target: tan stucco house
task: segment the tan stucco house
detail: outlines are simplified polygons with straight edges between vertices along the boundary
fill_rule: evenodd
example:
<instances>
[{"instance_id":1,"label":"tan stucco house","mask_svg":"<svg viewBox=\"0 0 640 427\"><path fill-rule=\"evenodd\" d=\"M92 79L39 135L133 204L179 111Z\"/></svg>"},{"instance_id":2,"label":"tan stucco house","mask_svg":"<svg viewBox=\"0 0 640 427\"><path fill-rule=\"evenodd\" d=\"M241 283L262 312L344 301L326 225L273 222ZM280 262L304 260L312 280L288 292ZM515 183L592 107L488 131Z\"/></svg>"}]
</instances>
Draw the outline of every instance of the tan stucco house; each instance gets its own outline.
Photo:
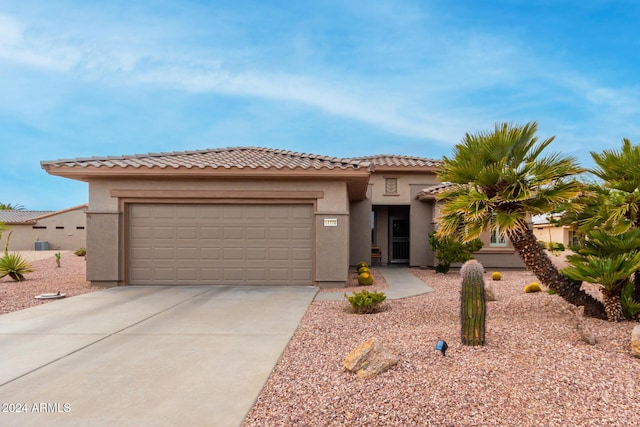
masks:
<instances>
[{"instance_id":1,"label":"tan stucco house","mask_svg":"<svg viewBox=\"0 0 640 427\"><path fill-rule=\"evenodd\" d=\"M11 233L9 249L13 251L34 250L77 250L86 246L86 213L88 205L84 204L59 211L2 210L0 210L0 223L4 223ZM8 232L2 235L2 249L4 249Z\"/></svg>"},{"instance_id":2,"label":"tan stucco house","mask_svg":"<svg viewBox=\"0 0 640 427\"><path fill-rule=\"evenodd\" d=\"M43 161L41 166L50 174L83 181L89 183L89 207L87 213L87 279L100 285L193 284L284 284L341 287L347 279L349 266L361 261L371 262L372 246L379 252L374 261L422 266L433 265L433 256L428 244L428 234L434 229L435 197L429 190L440 186L436 175L441 162L425 158L387 155L346 159L258 147L238 147L192 151L112 157ZM484 248L478 255L484 262L500 259L500 264L520 265L508 242Z\"/></svg>"}]
</instances>

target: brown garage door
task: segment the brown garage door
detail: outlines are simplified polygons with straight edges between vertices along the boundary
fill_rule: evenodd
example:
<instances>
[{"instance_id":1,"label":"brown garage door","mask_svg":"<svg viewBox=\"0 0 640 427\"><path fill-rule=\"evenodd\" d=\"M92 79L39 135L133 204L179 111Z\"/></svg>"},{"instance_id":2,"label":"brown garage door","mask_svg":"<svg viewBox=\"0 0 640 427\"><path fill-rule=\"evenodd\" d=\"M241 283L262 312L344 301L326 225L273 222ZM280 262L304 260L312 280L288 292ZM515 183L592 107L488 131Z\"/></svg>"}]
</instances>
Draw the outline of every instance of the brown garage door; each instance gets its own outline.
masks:
<instances>
[{"instance_id":1,"label":"brown garage door","mask_svg":"<svg viewBox=\"0 0 640 427\"><path fill-rule=\"evenodd\" d=\"M312 273L313 209L311 205L202 205L180 204L133 204L128 206L128 283L132 285L216 284L287 285L312 285Z\"/></svg>"}]
</instances>

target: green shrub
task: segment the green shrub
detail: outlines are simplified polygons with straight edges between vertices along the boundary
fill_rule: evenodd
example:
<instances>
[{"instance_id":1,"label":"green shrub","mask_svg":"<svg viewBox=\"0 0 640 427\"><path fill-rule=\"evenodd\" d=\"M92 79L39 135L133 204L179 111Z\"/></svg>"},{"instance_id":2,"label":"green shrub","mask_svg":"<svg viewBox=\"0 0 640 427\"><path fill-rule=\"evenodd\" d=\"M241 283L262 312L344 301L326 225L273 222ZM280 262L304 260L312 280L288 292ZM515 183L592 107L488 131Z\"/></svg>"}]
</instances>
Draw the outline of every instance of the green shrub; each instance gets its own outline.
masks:
<instances>
[{"instance_id":1,"label":"green shrub","mask_svg":"<svg viewBox=\"0 0 640 427\"><path fill-rule=\"evenodd\" d=\"M438 273L446 274L450 269L450 264L437 264L435 267L435 272Z\"/></svg>"},{"instance_id":2,"label":"green shrub","mask_svg":"<svg viewBox=\"0 0 640 427\"><path fill-rule=\"evenodd\" d=\"M499 272L493 272L492 275L492 280L497 281L501 280L502 276L503 275Z\"/></svg>"},{"instance_id":3,"label":"green shrub","mask_svg":"<svg viewBox=\"0 0 640 427\"><path fill-rule=\"evenodd\" d=\"M380 309L381 304L386 300L386 295L382 292L370 292L366 290L363 290L359 292L354 291L352 296L344 295L350 304L353 311L358 314L373 313Z\"/></svg>"},{"instance_id":4,"label":"green shrub","mask_svg":"<svg viewBox=\"0 0 640 427\"><path fill-rule=\"evenodd\" d=\"M363 267L369 267L367 263L365 262L359 262L356 266L356 270L358 270Z\"/></svg>"},{"instance_id":5,"label":"green shrub","mask_svg":"<svg viewBox=\"0 0 640 427\"><path fill-rule=\"evenodd\" d=\"M24 281L24 274L33 271L29 262L23 259L21 255L17 253L8 253L6 251L0 259L0 278L7 276L7 275L16 281Z\"/></svg>"},{"instance_id":6,"label":"green shrub","mask_svg":"<svg viewBox=\"0 0 640 427\"><path fill-rule=\"evenodd\" d=\"M532 282L524 287L524 292L526 293L530 293L539 292L542 290L538 282Z\"/></svg>"},{"instance_id":7,"label":"green shrub","mask_svg":"<svg viewBox=\"0 0 640 427\"><path fill-rule=\"evenodd\" d=\"M437 261L436 266L436 272L441 273L447 273L451 264L456 263L464 263L472 258L472 253L479 251L483 245L481 239L474 239L468 242L464 243L451 237L440 237L434 232L429 235L429 243Z\"/></svg>"},{"instance_id":8,"label":"green shrub","mask_svg":"<svg viewBox=\"0 0 640 427\"><path fill-rule=\"evenodd\" d=\"M549 289L545 292L547 292L547 294L551 295L555 295L558 293L553 289Z\"/></svg>"},{"instance_id":9,"label":"green shrub","mask_svg":"<svg viewBox=\"0 0 640 427\"><path fill-rule=\"evenodd\" d=\"M547 242L546 242L542 240L538 240L537 242L538 246L543 249L547 249Z\"/></svg>"},{"instance_id":10,"label":"green shrub","mask_svg":"<svg viewBox=\"0 0 640 427\"><path fill-rule=\"evenodd\" d=\"M621 305L625 318L629 319L633 319L637 317L640 313L640 302L634 300L633 296L635 285L632 281L627 281L623 287L621 294Z\"/></svg>"},{"instance_id":11,"label":"green shrub","mask_svg":"<svg viewBox=\"0 0 640 427\"><path fill-rule=\"evenodd\" d=\"M561 252L565 251L565 245L562 243L556 243L554 247L554 250L561 251Z\"/></svg>"},{"instance_id":12,"label":"green shrub","mask_svg":"<svg viewBox=\"0 0 640 427\"><path fill-rule=\"evenodd\" d=\"M84 248L80 248L74 252L75 255L80 256L85 256L86 254L86 249Z\"/></svg>"},{"instance_id":13,"label":"green shrub","mask_svg":"<svg viewBox=\"0 0 640 427\"><path fill-rule=\"evenodd\" d=\"M373 284L374 280L374 279L372 275L369 271L365 271L358 275L358 283L361 285L365 286L369 286Z\"/></svg>"}]
</instances>

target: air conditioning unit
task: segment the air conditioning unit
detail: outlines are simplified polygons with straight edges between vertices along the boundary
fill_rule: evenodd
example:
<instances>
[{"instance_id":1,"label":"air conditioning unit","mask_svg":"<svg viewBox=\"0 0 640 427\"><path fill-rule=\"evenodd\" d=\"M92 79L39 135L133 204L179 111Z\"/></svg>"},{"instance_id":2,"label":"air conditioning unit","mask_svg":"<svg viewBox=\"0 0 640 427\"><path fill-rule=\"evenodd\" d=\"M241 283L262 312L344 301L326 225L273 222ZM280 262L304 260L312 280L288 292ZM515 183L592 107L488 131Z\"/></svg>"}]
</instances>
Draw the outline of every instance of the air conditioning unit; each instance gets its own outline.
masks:
<instances>
[{"instance_id":1,"label":"air conditioning unit","mask_svg":"<svg viewBox=\"0 0 640 427\"><path fill-rule=\"evenodd\" d=\"M46 241L38 241L34 242L34 249L37 251L44 251L49 250L49 243Z\"/></svg>"}]
</instances>

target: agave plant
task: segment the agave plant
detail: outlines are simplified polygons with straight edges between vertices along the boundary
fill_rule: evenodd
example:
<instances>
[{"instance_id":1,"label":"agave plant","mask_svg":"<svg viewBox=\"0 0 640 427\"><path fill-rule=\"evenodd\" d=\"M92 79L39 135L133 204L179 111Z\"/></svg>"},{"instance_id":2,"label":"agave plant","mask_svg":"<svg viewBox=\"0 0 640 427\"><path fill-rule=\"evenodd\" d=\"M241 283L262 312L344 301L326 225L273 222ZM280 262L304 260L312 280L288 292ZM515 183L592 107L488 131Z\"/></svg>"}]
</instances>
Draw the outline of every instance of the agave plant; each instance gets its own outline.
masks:
<instances>
[{"instance_id":1,"label":"agave plant","mask_svg":"<svg viewBox=\"0 0 640 427\"><path fill-rule=\"evenodd\" d=\"M29 262L23 259L21 255L17 253L6 253L0 258L0 278L7 276L7 275L16 281L24 281L24 274L33 271Z\"/></svg>"},{"instance_id":2,"label":"agave plant","mask_svg":"<svg viewBox=\"0 0 640 427\"><path fill-rule=\"evenodd\" d=\"M23 259L21 255L17 253L8 253L9 241L12 232L9 232L7 236L5 247L4 254L0 259L0 278L7 276L7 275L16 281L24 281L24 274L33 271L29 262Z\"/></svg>"}]
</instances>

